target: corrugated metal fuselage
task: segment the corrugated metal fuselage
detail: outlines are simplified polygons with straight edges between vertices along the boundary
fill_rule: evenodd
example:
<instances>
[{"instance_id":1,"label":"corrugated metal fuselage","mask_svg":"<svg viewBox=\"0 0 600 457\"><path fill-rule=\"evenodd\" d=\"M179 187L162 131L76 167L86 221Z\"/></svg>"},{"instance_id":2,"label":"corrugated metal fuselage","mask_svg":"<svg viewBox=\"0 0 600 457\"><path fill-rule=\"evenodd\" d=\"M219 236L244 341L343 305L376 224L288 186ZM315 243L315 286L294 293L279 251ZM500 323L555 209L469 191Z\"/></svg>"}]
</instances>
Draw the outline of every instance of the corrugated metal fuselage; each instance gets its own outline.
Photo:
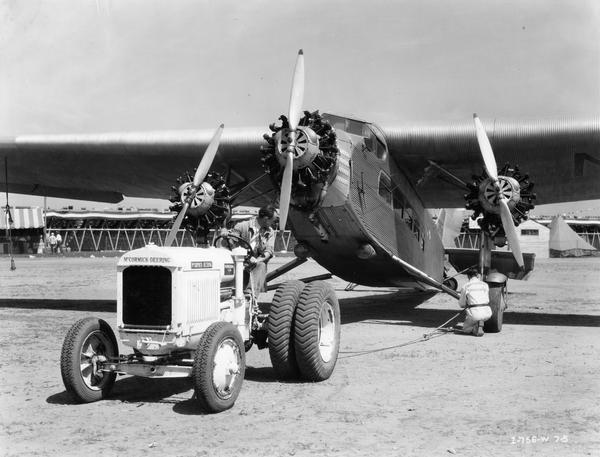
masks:
<instances>
[{"instance_id":1,"label":"corrugated metal fuselage","mask_svg":"<svg viewBox=\"0 0 600 457\"><path fill-rule=\"evenodd\" d=\"M355 125L349 127L347 118L329 119L336 129L338 145L340 151L337 174L319 208L311 216L292 208L290 218L297 239L309 247L312 257L336 276L358 284L383 287L395 286L402 287L424 286L405 270L392 256L398 257L437 281L441 281L443 274L443 246L429 214L423 207L418 195L405 176L389 156L382 136L376 134L377 129L369 124L352 121ZM372 245L376 255L367 259L358 258L359 248L366 244ZM345 119L345 128L338 128Z\"/></svg>"}]
</instances>

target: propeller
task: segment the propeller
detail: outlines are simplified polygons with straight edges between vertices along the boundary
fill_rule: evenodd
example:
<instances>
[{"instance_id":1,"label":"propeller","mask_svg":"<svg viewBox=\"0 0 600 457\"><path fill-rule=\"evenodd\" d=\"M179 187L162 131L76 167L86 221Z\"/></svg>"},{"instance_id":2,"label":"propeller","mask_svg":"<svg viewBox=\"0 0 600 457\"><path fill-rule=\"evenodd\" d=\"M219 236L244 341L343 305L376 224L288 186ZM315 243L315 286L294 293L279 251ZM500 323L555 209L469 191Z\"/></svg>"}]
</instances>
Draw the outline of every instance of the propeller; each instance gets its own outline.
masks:
<instances>
[{"instance_id":1,"label":"propeller","mask_svg":"<svg viewBox=\"0 0 600 457\"><path fill-rule=\"evenodd\" d=\"M508 203L509 200L500 193L496 161L486 132L481 122L475 113L473 116L476 129L476 134L479 146L488 176L493 180L498 194L498 199L500 210L500 215L503 227L508 241L512 250L515 259L520 268L524 268L524 263L516 228Z\"/></svg>"},{"instance_id":2,"label":"propeller","mask_svg":"<svg viewBox=\"0 0 600 457\"><path fill-rule=\"evenodd\" d=\"M297 129L302 113L302 107L304 95L304 59L303 50L300 49L297 57L291 89L288 116L289 127L286 163L282 179L280 195L280 213L279 226L280 230L284 230L286 225L291 198L294 152L296 145L297 133Z\"/></svg>"},{"instance_id":3,"label":"propeller","mask_svg":"<svg viewBox=\"0 0 600 457\"><path fill-rule=\"evenodd\" d=\"M196 170L191 186L190 186L182 208L177 217L165 241L165 246L167 247L171 246L174 240L189 207L209 171L218 149L221 136L224 128L222 123L217 129L210 142Z\"/></svg>"}]
</instances>

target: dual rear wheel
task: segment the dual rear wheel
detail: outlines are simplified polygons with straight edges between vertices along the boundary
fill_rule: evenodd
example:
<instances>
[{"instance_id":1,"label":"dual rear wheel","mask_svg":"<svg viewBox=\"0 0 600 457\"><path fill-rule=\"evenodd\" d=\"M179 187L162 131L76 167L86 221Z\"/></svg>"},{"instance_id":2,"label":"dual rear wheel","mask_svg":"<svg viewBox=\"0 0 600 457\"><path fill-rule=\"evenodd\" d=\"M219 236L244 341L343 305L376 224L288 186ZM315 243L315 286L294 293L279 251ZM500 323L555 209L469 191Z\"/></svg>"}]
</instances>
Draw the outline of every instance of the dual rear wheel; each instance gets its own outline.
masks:
<instances>
[{"instance_id":1,"label":"dual rear wheel","mask_svg":"<svg viewBox=\"0 0 600 457\"><path fill-rule=\"evenodd\" d=\"M270 358L275 371L280 379L295 379L300 378L310 381L322 381L328 379L333 372L338 357L340 336L340 319L339 304L334 291L329 284L321 281L305 284L299 281L287 281L277 290L272 303L269 315L268 332Z\"/></svg>"}]
</instances>

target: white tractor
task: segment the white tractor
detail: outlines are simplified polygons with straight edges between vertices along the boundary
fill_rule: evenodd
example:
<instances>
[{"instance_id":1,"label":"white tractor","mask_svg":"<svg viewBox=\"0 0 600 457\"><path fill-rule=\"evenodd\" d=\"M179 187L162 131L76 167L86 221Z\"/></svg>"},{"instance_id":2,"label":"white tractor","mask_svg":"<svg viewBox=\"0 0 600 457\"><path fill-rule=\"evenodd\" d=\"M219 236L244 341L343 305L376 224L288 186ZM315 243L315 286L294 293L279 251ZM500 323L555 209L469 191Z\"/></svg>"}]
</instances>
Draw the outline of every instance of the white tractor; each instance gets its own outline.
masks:
<instances>
[{"instance_id":1,"label":"white tractor","mask_svg":"<svg viewBox=\"0 0 600 457\"><path fill-rule=\"evenodd\" d=\"M122 355L114 332L106 321L92 317L81 319L72 326L64 340L61 357L61 373L66 390L76 401L84 403L104 399L109 393L118 374L158 378L191 378L199 406L207 412L220 412L232 407L240 393L245 371L245 353L255 343L260 349L268 347L273 367L278 378L300 378L312 381L329 379L337 360L340 336L340 317L338 301L333 290L326 282L318 281L307 284L300 281L288 281L279 286L267 313L261 310L255 296L244 289L244 261L248 249L165 247L149 246L128 252L119 259L117 269L117 328L121 343L132 348L134 353Z\"/></svg>"}]
</instances>

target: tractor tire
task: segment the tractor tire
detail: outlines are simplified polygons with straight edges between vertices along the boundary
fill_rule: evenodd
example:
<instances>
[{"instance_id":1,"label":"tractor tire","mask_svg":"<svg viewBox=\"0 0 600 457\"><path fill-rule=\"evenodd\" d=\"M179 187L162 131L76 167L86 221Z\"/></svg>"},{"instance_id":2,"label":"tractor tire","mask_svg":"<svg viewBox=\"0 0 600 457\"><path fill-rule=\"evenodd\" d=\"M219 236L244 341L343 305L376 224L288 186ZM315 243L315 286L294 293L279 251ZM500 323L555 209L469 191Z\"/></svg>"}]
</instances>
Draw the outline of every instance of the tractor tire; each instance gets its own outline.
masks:
<instances>
[{"instance_id":1,"label":"tractor tire","mask_svg":"<svg viewBox=\"0 0 600 457\"><path fill-rule=\"evenodd\" d=\"M192 379L196 398L202 410L208 413L217 413L232 408L241 390L245 372L245 356L244 343L238 330L232 323L219 321L210 325L203 335L194 356L192 371Z\"/></svg>"},{"instance_id":2,"label":"tractor tire","mask_svg":"<svg viewBox=\"0 0 600 457\"><path fill-rule=\"evenodd\" d=\"M294 327L294 341L296 358L301 376L305 380L316 382L328 379L333 372L338 356L340 340L340 318L339 303L334 291L330 285L322 281L317 281L307 285L302 292L297 306Z\"/></svg>"},{"instance_id":3,"label":"tractor tire","mask_svg":"<svg viewBox=\"0 0 600 457\"><path fill-rule=\"evenodd\" d=\"M299 373L294 347L294 321L297 303L306 284L301 281L293 280L284 283L277 289L270 307L268 322L268 343L269 353L272 365L276 374L279 379L298 379Z\"/></svg>"},{"instance_id":4,"label":"tractor tire","mask_svg":"<svg viewBox=\"0 0 600 457\"><path fill-rule=\"evenodd\" d=\"M108 396L114 384L116 377L116 373L108 373L97 370L98 357L104 356L109 359L118 357L118 342L112 329L106 321L92 317L87 317L76 322L69 330L64 340L61 352L61 373L64 385L69 395L78 403L87 403L100 400Z\"/></svg>"},{"instance_id":5,"label":"tractor tire","mask_svg":"<svg viewBox=\"0 0 600 457\"><path fill-rule=\"evenodd\" d=\"M490 333L498 333L502 331L503 318L503 314L506 307L505 295L506 293L506 284L489 284L489 305L492 311L492 316L484 324L484 331Z\"/></svg>"}]
</instances>

